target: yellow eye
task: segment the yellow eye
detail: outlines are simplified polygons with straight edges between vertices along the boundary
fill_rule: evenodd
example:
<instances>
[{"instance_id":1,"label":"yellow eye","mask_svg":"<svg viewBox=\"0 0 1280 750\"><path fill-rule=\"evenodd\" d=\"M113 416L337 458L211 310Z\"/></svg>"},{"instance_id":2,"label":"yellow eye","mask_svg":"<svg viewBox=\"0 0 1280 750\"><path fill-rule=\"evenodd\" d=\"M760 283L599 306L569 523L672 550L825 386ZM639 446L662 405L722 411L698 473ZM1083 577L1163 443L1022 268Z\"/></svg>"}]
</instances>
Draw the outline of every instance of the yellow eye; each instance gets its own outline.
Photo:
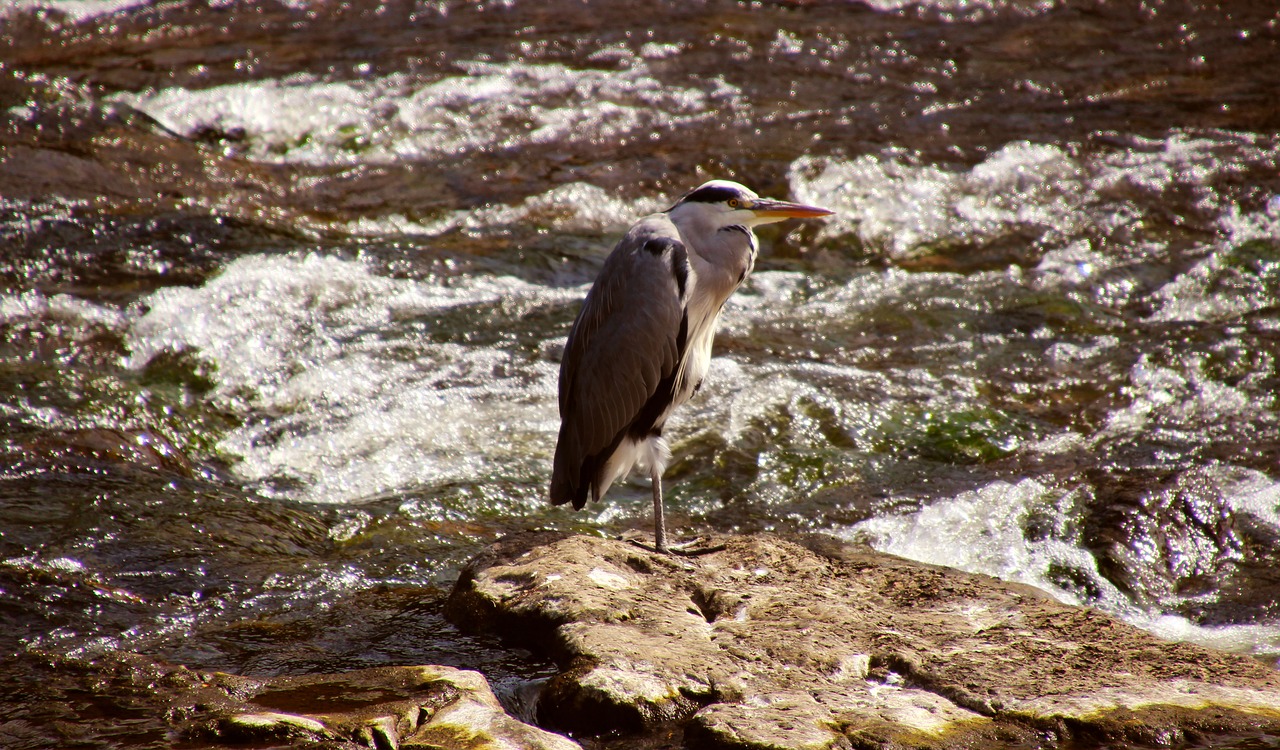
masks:
<instances>
[{"instance_id":1,"label":"yellow eye","mask_svg":"<svg viewBox=\"0 0 1280 750\"><path fill-rule=\"evenodd\" d=\"M738 208L740 205L740 200L736 199L729 199L726 204L731 208Z\"/></svg>"}]
</instances>

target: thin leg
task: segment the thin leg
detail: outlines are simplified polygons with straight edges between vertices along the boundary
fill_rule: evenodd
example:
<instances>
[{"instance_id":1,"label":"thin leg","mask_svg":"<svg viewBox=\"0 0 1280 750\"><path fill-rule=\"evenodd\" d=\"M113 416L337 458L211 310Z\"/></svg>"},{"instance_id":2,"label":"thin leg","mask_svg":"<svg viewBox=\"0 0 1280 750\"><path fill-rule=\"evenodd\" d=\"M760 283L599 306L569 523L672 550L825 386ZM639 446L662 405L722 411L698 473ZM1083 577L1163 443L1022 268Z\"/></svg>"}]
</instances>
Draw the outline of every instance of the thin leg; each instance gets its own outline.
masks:
<instances>
[{"instance_id":1,"label":"thin leg","mask_svg":"<svg viewBox=\"0 0 1280 750\"><path fill-rule=\"evenodd\" d=\"M725 544L705 547L692 547L694 541L672 547L667 547L666 538L660 474L657 470L651 470L651 479L653 490L655 529L655 542L653 548L633 539L628 541L632 544L648 551L669 555L677 555L687 557L694 557L722 551L726 549Z\"/></svg>"},{"instance_id":2,"label":"thin leg","mask_svg":"<svg viewBox=\"0 0 1280 750\"><path fill-rule=\"evenodd\" d=\"M661 474L659 468L655 467L650 470L653 494L655 532L655 548L660 552L667 553L664 514L662 497Z\"/></svg>"}]
</instances>

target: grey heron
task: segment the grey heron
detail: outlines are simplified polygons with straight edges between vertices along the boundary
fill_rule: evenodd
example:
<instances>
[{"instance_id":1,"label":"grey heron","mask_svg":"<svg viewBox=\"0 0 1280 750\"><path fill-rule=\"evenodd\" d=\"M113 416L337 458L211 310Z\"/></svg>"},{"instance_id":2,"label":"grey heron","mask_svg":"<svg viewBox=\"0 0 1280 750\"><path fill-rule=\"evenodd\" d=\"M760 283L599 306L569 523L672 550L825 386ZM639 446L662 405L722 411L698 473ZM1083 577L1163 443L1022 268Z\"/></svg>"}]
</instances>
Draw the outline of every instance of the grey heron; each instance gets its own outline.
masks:
<instances>
[{"instance_id":1,"label":"grey heron","mask_svg":"<svg viewBox=\"0 0 1280 750\"><path fill-rule=\"evenodd\" d=\"M710 364L713 340L723 305L752 271L759 247L753 227L792 218L820 217L834 213L824 208L762 198L738 183L714 179L687 193L671 209L644 217L631 227L606 259L568 335L559 374L559 406L561 421L550 486L550 502L584 508L588 498L599 502L614 481L627 475L634 466L648 471L652 482L656 549L667 552L661 478L671 454L661 434L669 415L699 389Z\"/></svg>"}]
</instances>

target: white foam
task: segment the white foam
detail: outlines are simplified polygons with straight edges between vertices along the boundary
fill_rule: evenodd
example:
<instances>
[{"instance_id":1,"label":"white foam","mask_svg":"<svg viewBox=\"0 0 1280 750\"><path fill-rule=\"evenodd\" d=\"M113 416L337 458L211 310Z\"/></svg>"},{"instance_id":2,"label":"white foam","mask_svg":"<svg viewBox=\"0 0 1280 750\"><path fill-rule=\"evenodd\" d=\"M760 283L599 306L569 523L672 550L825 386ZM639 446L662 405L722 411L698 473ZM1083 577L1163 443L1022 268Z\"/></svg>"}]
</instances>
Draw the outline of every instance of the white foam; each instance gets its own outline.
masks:
<instances>
[{"instance_id":1,"label":"white foam","mask_svg":"<svg viewBox=\"0 0 1280 750\"><path fill-rule=\"evenodd\" d=\"M629 200L590 183L576 182L557 186L545 192L528 197L518 204L489 206L471 210L455 210L429 220L410 219L402 215L391 215L374 218L362 217L343 225L344 230L354 235L373 236L406 235L437 236L459 229L477 236L516 226L568 234L608 234L614 240L641 217L664 209L668 206L662 199L652 196ZM598 248L601 259L610 250L606 243ZM573 247L565 243L560 249L567 253L573 252Z\"/></svg>"},{"instance_id":2,"label":"white foam","mask_svg":"<svg viewBox=\"0 0 1280 750\"><path fill-rule=\"evenodd\" d=\"M1087 166L1092 176L1090 187L1102 195L1113 195L1126 189L1136 189L1153 194L1163 194L1174 188L1184 189L1194 195L1199 208L1207 213L1225 210L1220 193L1212 188L1211 182L1220 175L1241 173L1250 166L1271 166L1276 156L1276 144L1262 137L1246 134L1217 131L1204 134L1176 132L1161 140L1134 138L1132 147L1102 153L1088 161Z\"/></svg>"},{"instance_id":3,"label":"white foam","mask_svg":"<svg viewBox=\"0 0 1280 750\"><path fill-rule=\"evenodd\" d=\"M1280 194L1270 198L1262 210L1254 212L1243 212L1236 205L1229 206L1219 219L1219 224L1226 235L1226 243L1233 245L1258 239L1272 241L1280 241ZM1280 152L1275 157L1280 161Z\"/></svg>"},{"instance_id":4,"label":"white foam","mask_svg":"<svg viewBox=\"0 0 1280 750\"><path fill-rule=\"evenodd\" d=\"M837 213L818 234L827 240L852 235L894 257L908 257L938 242L987 241L1021 229L1035 231L1050 248L1090 228L1126 227L1141 219L1142 210L1124 195L1134 189L1157 197L1175 189L1188 191L1203 211L1224 216L1224 222L1245 232L1274 232L1275 221L1254 216L1243 220L1212 185L1216 178L1274 164L1280 148L1274 141L1257 136L1217 133L1201 136L1177 132L1160 141L1136 141L1131 148L1078 157L1057 146L1024 142L1007 144L965 173L916 162L912 154L894 148L848 160L831 157L803 157L792 163L789 176L792 193L801 201L833 208Z\"/></svg>"},{"instance_id":5,"label":"white foam","mask_svg":"<svg viewBox=\"0 0 1280 750\"><path fill-rule=\"evenodd\" d=\"M18 12L47 8L66 14L72 22L79 22L148 4L149 0L8 0L0 9L0 18Z\"/></svg>"},{"instance_id":6,"label":"white foam","mask_svg":"<svg viewBox=\"0 0 1280 750\"><path fill-rule=\"evenodd\" d=\"M343 502L427 483L526 473L551 450L542 437L553 431L556 364L501 348L430 342L429 333L440 317L457 308L475 308L477 330L501 326L538 307L580 298L582 290L548 290L510 278L468 278L413 281L378 277L362 263L318 255L250 256L234 261L202 287L163 289L145 300L147 311L128 330L129 366L139 369L160 352L192 349L216 365L214 398L250 417L246 424L226 437L219 449L242 458L235 469L245 479L274 483L287 479L301 483L300 498L320 502Z\"/></svg>"},{"instance_id":7,"label":"white foam","mask_svg":"<svg viewBox=\"0 0 1280 750\"><path fill-rule=\"evenodd\" d=\"M953 567L1035 586L1047 591L1066 603L1083 604L1078 592L1062 588L1052 575L1052 568L1057 566L1087 575L1101 593L1096 604L1112 611L1130 612L1132 607L1125 596L1098 573L1095 560L1088 552L1062 539L1074 497L1069 493L1047 487L1034 479L1025 479L1013 484L1001 481L929 505L910 515L875 517L854 525L844 536L869 543L878 550L929 563ZM1033 512L1044 522L1053 522L1055 534L1042 534L1037 540L1028 540L1024 530Z\"/></svg>"},{"instance_id":8,"label":"white foam","mask_svg":"<svg viewBox=\"0 0 1280 750\"><path fill-rule=\"evenodd\" d=\"M1100 272L1114 267L1114 261L1093 249L1092 244L1088 239L1081 239L1060 248L1054 248L1045 253L1036 268L1037 273L1033 281L1034 287L1042 289L1053 289L1065 287L1079 287L1091 284Z\"/></svg>"},{"instance_id":9,"label":"white foam","mask_svg":"<svg viewBox=\"0 0 1280 750\"><path fill-rule=\"evenodd\" d=\"M427 81L402 73L367 80L324 81L305 75L192 90L175 88L149 92L116 94L111 98L138 108L171 129L189 135L204 129L237 134L247 156L260 161L319 164L375 163L454 156L483 148L511 148L564 141L618 143L625 138L705 117L741 98L741 92L719 80L709 80L696 87L669 86L650 75L644 58L632 55L630 65L617 71L572 68L559 64L459 62L463 74Z\"/></svg>"},{"instance_id":10,"label":"white foam","mask_svg":"<svg viewBox=\"0 0 1280 750\"><path fill-rule=\"evenodd\" d=\"M462 226L471 231L480 231L513 224L531 225L568 233L621 233L642 217L665 209L668 205L662 199L650 196L634 200L627 200L590 183L577 182L558 186L541 194L526 199L517 205L485 208L466 214L461 221Z\"/></svg>"},{"instance_id":11,"label":"white foam","mask_svg":"<svg viewBox=\"0 0 1280 750\"><path fill-rule=\"evenodd\" d=\"M1157 307L1151 319L1158 321L1226 321L1275 305L1275 292L1280 286L1280 261L1258 258L1242 264L1235 261L1241 245L1254 241L1270 242L1272 258L1280 254L1280 198L1273 198L1263 210L1255 212L1241 212L1237 206L1231 205L1220 215L1219 223L1224 235L1205 259L1158 290L1153 297Z\"/></svg>"},{"instance_id":12,"label":"white foam","mask_svg":"<svg viewBox=\"0 0 1280 750\"><path fill-rule=\"evenodd\" d=\"M0 323L8 324L40 317L48 310L48 298L43 294L35 290L30 290L16 295L12 294L0 295Z\"/></svg>"},{"instance_id":13,"label":"white foam","mask_svg":"<svg viewBox=\"0 0 1280 750\"><path fill-rule=\"evenodd\" d=\"M1157 308L1150 318L1155 321L1192 321L1205 322L1228 321L1271 305L1275 302L1268 290L1254 279L1229 266L1229 257L1223 252L1216 252L1154 293Z\"/></svg>"},{"instance_id":14,"label":"white foam","mask_svg":"<svg viewBox=\"0 0 1280 750\"><path fill-rule=\"evenodd\" d=\"M1236 511L1246 513L1265 521L1274 526L1280 527L1280 484L1261 472L1248 472L1246 476L1238 478L1225 489L1224 496L1231 508Z\"/></svg>"},{"instance_id":15,"label":"white foam","mask_svg":"<svg viewBox=\"0 0 1280 750\"><path fill-rule=\"evenodd\" d=\"M1109 413L1104 427L1094 436L1095 443L1129 435L1143 434L1149 437L1163 431L1176 433L1180 430L1204 431L1204 425L1219 424L1233 417L1247 416L1258 407L1248 393L1214 379L1203 372L1204 358L1191 358L1183 361L1181 369L1155 364L1145 353L1130 369L1129 383L1121 391L1130 399L1126 405Z\"/></svg>"},{"instance_id":16,"label":"white foam","mask_svg":"<svg viewBox=\"0 0 1280 750\"><path fill-rule=\"evenodd\" d=\"M1183 617L1172 615L1163 615L1144 618L1136 618L1130 623L1167 640L1195 643L1207 647L1232 652L1273 658L1280 655L1280 626L1269 624L1246 624L1215 626L1206 626L1195 624Z\"/></svg>"},{"instance_id":17,"label":"white foam","mask_svg":"<svg viewBox=\"0 0 1280 750\"><path fill-rule=\"evenodd\" d=\"M937 501L911 514L870 518L841 533L847 538L868 543L875 549L922 562L958 568L1040 588L1064 603L1097 606L1161 637L1254 654L1280 654L1280 625L1201 626L1183 617L1139 608L1098 571L1095 557L1079 544L1073 493L1046 486L1033 478L1013 483L999 481L949 499ZM1224 504L1234 512L1249 514L1280 529L1280 485L1261 473L1221 467ZM1086 581L1091 594L1086 601L1080 589L1062 587L1062 572L1069 571L1073 580ZM1036 527L1036 534L1027 534L1028 525Z\"/></svg>"},{"instance_id":18,"label":"white foam","mask_svg":"<svg viewBox=\"0 0 1280 750\"><path fill-rule=\"evenodd\" d=\"M913 7L935 11L946 20L976 20L992 14L1012 10L1021 15L1039 15L1048 12L1059 5L1058 0L865 0L866 4L874 10L884 12L894 12Z\"/></svg>"},{"instance_id":19,"label":"white foam","mask_svg":"<svg viewBox=\"0 0 1280 750\"><path fill-rule=\"evenodd\" d=\"M37 290L30 290L17 294L0 294L0 324L13 326L30 325L44 326L52 324L58 327L60 333L76 341L85 341L97 335L103 329L115 332L123 331L128 324L128 316L115 307L100 304L67 294L46 295Z\"/></svg>"},{"instance_id":20,"label":"white foam","mask_svg":"<svg viewBox=\"0 0 1280 750\"><path fill-rule=\"evenodd\" d=\"M932 165L915 165L903 151L890 150L878 156L864 155L850 162L824 157L801 157L790 169L791 189L800 201L833 208L837 215L823 226L820 236L834 237L853 232L864 242L883 249L894 257L908 257L921 247L942 241L989 239L1025 224L1066 235L1078 230L1086 219L1081 209L1086 198L1085 176L1079 163L1059 147L1022 142L1009 144L967 173L948 171Z\"/></svg>"}]
</instances>

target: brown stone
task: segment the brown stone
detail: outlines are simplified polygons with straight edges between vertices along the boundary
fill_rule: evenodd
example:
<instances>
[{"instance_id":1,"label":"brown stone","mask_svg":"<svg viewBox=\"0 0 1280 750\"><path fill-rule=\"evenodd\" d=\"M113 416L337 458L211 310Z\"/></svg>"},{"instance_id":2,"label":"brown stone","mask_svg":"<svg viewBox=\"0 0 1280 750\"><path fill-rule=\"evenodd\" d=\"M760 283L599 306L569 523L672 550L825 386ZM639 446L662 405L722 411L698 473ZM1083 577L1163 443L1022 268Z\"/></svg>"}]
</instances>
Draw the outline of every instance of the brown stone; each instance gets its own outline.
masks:
<instances>
[{"instance_id":1,"label":"brown stone","mask_svg":"<svg viewBox=\"0 0 1280 750\"><path fill-rule=\"evenodd\" d=\"M654 554L625 542L580 536L529 533L499 542L468 565L449 599L448 615L463 628L489 630L549 654L564 666L539 699L539 722L585 734L637 729L683 721L689 747L744 748L948 747L967 742L991 747L1109 740L1168 742L1189 733L1280 732L1280 676L1256 660L1186 644L1166 642L1097 611L1061 604L1037 589L846 546L831 538L813 537L789 541L764 535L728 539L725 550L691 559Z\"/></svg>"},{"instance_id":2,"label":"brown stone","mask_svg":"<svg viewBox=\"0 0 1280 750\"><path fill-rule=\"evenodd\" d=\"M251 742L274 741L338 743L359 747L437 750L444 748L468 749L520 747L530 750L570 750L579 746L566 738L523 723L506 714L481 674L437 665L367 669L332 675L300 676L258 680L228 675L213 675L202 691L216 690L234 698L208 703L187 725L186 733L224 741Z\"/></svg>"},{"instance_id":3,"label":"brown stone","mask_svg":"<svg viewBox=\"0 0 1280 750\"><path fill-rule=\"evenodd\" d=\"M448 750L580 750L578 743L519 721L506 714L480 673L440 666L381 667L334 674L256 678L196 670L157 662L140 655L121 652L91 661L53 660L40 695L27 697L28 717L0 723L0 742L29 734L45 748L50 735L62 736L68 745L153 746L159 737L184 747L252 746L351 749ZM58 726L47 726L50 714L64 717Z\"/></svg>"}]
</instances>

